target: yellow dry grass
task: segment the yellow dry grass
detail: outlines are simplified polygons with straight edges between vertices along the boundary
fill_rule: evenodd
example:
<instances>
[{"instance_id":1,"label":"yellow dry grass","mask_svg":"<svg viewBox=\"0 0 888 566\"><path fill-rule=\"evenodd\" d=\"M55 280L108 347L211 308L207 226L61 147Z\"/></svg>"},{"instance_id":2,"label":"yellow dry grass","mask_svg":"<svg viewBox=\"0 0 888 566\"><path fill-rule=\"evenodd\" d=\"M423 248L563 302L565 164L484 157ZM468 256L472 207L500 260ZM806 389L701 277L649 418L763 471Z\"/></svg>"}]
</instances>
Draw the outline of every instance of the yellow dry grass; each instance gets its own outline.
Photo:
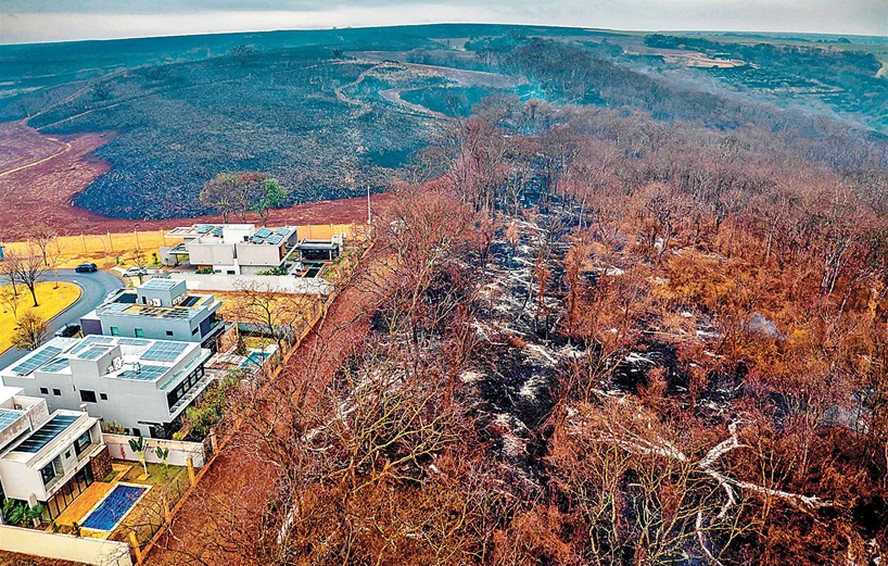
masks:
<instances>
[{"instance_id":1,"label":"yellow dry grass","mask_svg":"<svg viewBox=\"0 0 888 566\"><path fill-rule=\"evenodd\" d=\"M19 284L19 306L17 312L19 317L26 311L32 310L38 313L47 321L55 316L78 300L81 294L80 288L76 285L70 283L60 282L57 289L55 282L42 282L37 284L35 291L39 305L38 307L32 307L32 301L29 291L23 286ZM4 351L12 345L12 338L16 325L16 318L11 307L7 304L3 304L0 310L0 352ZM4 291L10 287L0 285L0 292Z\"/></svg>"}]
</instances>

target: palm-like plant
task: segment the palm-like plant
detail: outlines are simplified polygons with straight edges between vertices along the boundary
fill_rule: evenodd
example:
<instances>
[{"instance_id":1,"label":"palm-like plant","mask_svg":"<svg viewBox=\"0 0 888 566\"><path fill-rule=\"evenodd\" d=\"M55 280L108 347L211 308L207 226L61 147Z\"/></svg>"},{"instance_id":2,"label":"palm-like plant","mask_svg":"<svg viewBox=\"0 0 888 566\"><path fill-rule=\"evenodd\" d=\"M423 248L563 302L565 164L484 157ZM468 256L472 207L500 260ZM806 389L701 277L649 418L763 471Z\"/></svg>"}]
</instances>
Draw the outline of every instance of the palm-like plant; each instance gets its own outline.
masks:
<instances>
[{"instance_id":1,"label":"palm-like plant","mask_svg":"<svg viewBox=\"0 0 888 566\"><path fill-rule=\"evenodd\" d=\"M25 502L9 499L3 503L2 512L4 522L11 525L19 526L23 526L34 521L42 515L43 509L43 505L38 505L32 508L28 506Z\"/></svg>"},{"instance_id":2,"label":"palm-like plant","mask_svg":"<svg viewBox=\"0 0 888 566\"><path fill-rule=\"evenodd\" d=\"M145 454L146 444L143 437L139 436L140 437L129 439L129 445L131 449L135 452L139 459L139 460L143 467L144 472L146 476L148 475L147 466L145 458Z\"/></svg>"}]
</instances>

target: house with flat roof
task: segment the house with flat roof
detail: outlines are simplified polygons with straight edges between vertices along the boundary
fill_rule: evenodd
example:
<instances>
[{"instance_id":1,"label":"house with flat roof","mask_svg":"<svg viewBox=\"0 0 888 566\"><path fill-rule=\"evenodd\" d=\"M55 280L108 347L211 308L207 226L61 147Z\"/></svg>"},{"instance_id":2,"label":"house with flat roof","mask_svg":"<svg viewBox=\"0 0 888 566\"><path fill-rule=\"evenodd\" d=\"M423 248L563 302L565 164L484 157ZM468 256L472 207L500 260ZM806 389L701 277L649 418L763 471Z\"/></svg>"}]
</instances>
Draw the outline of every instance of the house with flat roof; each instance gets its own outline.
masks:
<instances>
[{"instance_id":1,"label":"house with flat roof","mask_svg":"<svg viewBox=\"0 0 888 566\"><path fill-rule=\"evenodd\" d=\"M215 349L215 339L226 327L216 314L222 303L212 295L188 293L185 281L160 278L152 278L136 289L123 290L80 319L84 335L98 335L199 342L211 349Z\"/></svg>"},{"instance_id":2,"label":"house with flat roof","mask_svg":"<svg viewBox=\"0 0 888 566\"><path fill-rule=\"evenodd\" d=\"M104 478L111 470L111 461L107 448L103 443L98 419L80 411L58 410L50 414L45 400L24 395L23 389L18 387L0 386L0 501L11 499L23 501L32 507L43 504L45 519L55 518L97 478Z\"/></svg>"},{"instance_id":3,"label":"house with flat roof","mask_svg":"<svg viewBox=\"0 0 888 566\"><path fill-rule=\"evenodd\" d=\"M5 385L22 388L28 395L45 399L49 409L83 410L103 421L105 426L121 427L129 435L162 438L168 438L177 427L179 416L207 387L212 378L204 372L204 364L212 353L197 343L112 336L91 335L83 338L54 338L9 367L0 370L0 377Z\"/></svg>"},{"instance_id":4,"label":"house with flat roof","mask_svg":"<svg viewBox=\"0 0 888 566\"><path fill-rule=\"evenodd\" d=\"M248 275L283 267L297 245L297 232L295 227L259 228L252 224L197 224L189 227L179 227L167 233L166 237L174 239L182 239L183 242L171 248L161 248L161 256L165 263L175 265L187 260L191 266L201 269L212 269L213 273L233 275Z\"/></svg>"}]
</instances>

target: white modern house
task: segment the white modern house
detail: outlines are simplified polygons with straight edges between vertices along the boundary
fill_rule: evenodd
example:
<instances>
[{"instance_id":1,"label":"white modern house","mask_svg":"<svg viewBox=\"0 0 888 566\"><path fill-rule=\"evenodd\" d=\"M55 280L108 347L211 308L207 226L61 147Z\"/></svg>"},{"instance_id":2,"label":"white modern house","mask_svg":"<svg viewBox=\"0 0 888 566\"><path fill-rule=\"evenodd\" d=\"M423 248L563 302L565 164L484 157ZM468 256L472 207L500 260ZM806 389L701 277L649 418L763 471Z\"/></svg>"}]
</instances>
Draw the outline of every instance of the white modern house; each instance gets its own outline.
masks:
<instances>
[{"instance_id":1,"label":"white modern house","mask_svg":"<svg viewBox=\"0 0 888 566\"><path fill-rule=\"evenodd\" d=\"M185 281L153 277L138 288L122 290L80 320L84 335L100 335L180 341L199 342L212 349L216 338L226 327L216 314L222 303L210 294L189 294Z\"/></svg>"},{"instance_id":2,"label":"white modern house","mask_svg":"<svg viewBox=\"0 0 888 566\"><path fill-rule=\"evenodd\" d=\"M24 395L23 389L16 387L0 386L0 488L0 501L11 499L23 501L32 507L43 504L45 519L55 518L95 480L105 477L111 470L111 461L107 448L103 443L98 419L80 411L58 410L50 414L45 400Z\"/></svg>"},{"instance_id":3,"label":"white modern house","mask_svg":"<svg viewBox=\"0 0 888 566\"><path fill-rule=\"evenodd\" d=\"M293 252L297 243L297 232L295 227L259 228L252 224L197 224L189 227L179 227L167 233L166 237L174 239L182 239L183 242L171 248L161 248L161 256L165 264L177 265L186 258L192 267L212 269L213 273L231 275L249 275L282 267Z\"/></svg>"},{"instance_id":4,"label":"white modern house","mask_svg":"<svg viewBox=\"0 0 888 566\"><path fill-rule=\"evenodd\" d=\"M198 343L112 336L89 335L83 338L54 338L16 363L0 371L3 384L21 388L29 395L45 399L49 409L83 410L103 421L106 427L122 428L125 433L135 436L166 438L176 427L177 417L205 390L212 377L204 374L204 364L212 353Z\"/></svg>"}]
</instances>

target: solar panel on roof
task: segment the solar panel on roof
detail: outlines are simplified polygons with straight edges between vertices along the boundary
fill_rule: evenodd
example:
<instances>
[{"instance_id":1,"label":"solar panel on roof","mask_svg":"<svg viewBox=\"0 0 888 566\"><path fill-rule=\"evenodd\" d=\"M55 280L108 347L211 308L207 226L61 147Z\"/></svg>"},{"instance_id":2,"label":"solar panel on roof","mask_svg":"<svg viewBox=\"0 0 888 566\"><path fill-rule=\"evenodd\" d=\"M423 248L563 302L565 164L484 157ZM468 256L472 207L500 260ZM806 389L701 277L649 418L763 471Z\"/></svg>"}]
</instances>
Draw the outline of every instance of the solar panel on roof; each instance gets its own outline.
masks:
<instances>
[{"instance_id":1,"label":"solar panel on roof","mask_svg":"<svg viewBox=\"0 0 888 566\"><path fill-rule=\"evenodd\" d=\"M283 237L278 235L272 235L267 238L266 242L269 244L276 245L280 243L283 239Z\"/></svg>"},{"instance_id":2,"label":"solar panel on roof","mask_svg":"<svg viewBox=\"0 0 888 566\"><path fill-rule=\"evenodd\" d=\"M151 361L173 361L186 349L188 345L183 343L158 341L153 344L141 357L142 360Z\"/></svg>"},{"instance_id":3,"label":"solar panel on roof","mask_svg":"<svg viewBox=\"0 0 888 566\"><path fill-rule=\"evenodd\" d=\"M20 364L13 368L12 371L21 376L28 375L42 365L47 362L58 354L62 352L62 349L52 346L46 346L40 349Z\"/></svg>"},{"instance_id":4,"label":"solar panel on roof","mask_svg":"<svg viewBox=\"0 0 888 566\"><path fill-rule=\"evenodd\" d=\"M255 234L255 236L262 238L264 238L272 234L272 230L263 227L263 228L258 229Z\"/></svg>"},{"instance_id":5,"label":"solar panel on roof","mask_svg":"<svg viewBox=\"0 0 888 566\"><path fill-rule=\"evenodd\" d=\"M56 358L45 365L41 367L41 371L48 372L57 372L69 366L69 362L67 358Z\"/></svg>"},{"instance_id":6,"label":"solar panel on roof","mask_svg":"<svg viewBox=\"0 0 888 566\"><path fill-rule=\"evenodd\" d=\"M223 227L218 227L212 228L211 235L220 237L224 235L224 231Z\"/></svg>"},{"instance_id":7,"label":"solar panel on roof","mask_svg":"<svg viewBox=\"0 0 888 566\"><path fill-rule=\"evenodd\" d=\"M198 225L195 227L195 231L199 234L205 234L213 230L213 226L211 225Z\"/></svg>"},{"instance_id":8,"label":"solar panel on roof","mask_svg":"<svg viewBox=\"0 0 888 566\"><path fill-rule=\"evenodd\" d=\"M286 235L290 233L290 229L288 228L281 227L274 230L274 234L275 233L279 235Z\"/></svg>"},{"instance_id":9,"label":"solar panel on roof","mask_svg":"<svg viewBox=\"0 0 888 566\"><path fill-rule=\"evenodd\" d=\"M165 374L168 368L162 366L158 366L143 364L137 369L130 369L122 371L119 375L121 378L152 381L160 377Z\"/></svg>"},{"instance_id":10,"label":"solar panel on roof","mask_svg":"<svg viewBox=\"0 0 888 566\"><path fill-rule=\"evenodd\" d=\"M56 415L45 424L26 438L25 440L13 449L13 451L35 453L39 451L76 421L79 417L64 415Z\"/></svg>"},{"instance_id":11,"label":"solar panel on roof","mask_svg":"<svg viewBox=\"0 0 888 566\"><path fill-rule=\"evenodd\" d=\"M0 432L12 425L25 415L25 411L22 411L0 408Z\"/></svg>"},{"instance_id":12,"label":"solar panel on roof","mask_svg":"<svg viewBox=\"0 0 888 566\"><path fill-rule=\"evenodd\" d=\"M110 350L110 348L101 346L95 346L79 354L79 358L91 360L99 358Z\"/></svg>"}]
</instances>

